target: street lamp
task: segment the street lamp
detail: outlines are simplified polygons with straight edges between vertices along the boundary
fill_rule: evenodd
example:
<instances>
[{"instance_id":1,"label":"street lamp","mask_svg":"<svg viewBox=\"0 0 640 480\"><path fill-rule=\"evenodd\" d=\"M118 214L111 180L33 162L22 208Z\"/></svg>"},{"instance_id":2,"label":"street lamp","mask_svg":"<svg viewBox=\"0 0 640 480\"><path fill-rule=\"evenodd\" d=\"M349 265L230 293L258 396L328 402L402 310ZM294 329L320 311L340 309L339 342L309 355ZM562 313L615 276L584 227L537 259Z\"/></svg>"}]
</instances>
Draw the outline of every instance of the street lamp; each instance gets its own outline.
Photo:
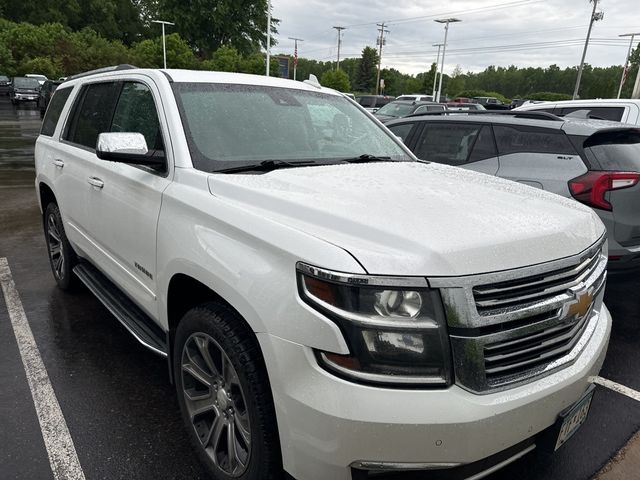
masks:
<instances>
[{"instance_id":1,"label":"street lamp","mask_svg":"<svg viewBox=\"0 0 640 480\"><path fill-rule=\"evenodd\" d=\"M444 39L442 56L441 63L439 84L438 89L437 96L435 100L436 102L440 102L442 87L444 64L446 49L448 32L449 24L452 23L461 22L462 20L455 18L447 18L445 19L436 19L435 22L445 24L445 34Z\"/></svg>"},{"instance_id":2,"label":"street lamp","mask_svg":"<svg viewBox=\"0 0 640 480\"><path fill-rule=\"evenodd\" d=\"M155 23L162 24L162 35L163 55L163 59L164 69L168 68L167 67L166 58L166 52L165 31L165 25L175 25L175 23L159 20L152 20L152 23Z\"/></svg>"},{"instance_id":3,"label":"street lamp","mask_svg":"<svg viewBox=\"0 0 640 480\"><path fill-rule=\"evenodd\" d=\"M619 99L621 95L622 89L627 77L628 73L628 65L630 56L632 49L635 36L640 36L640 33L631 33L619 35L619 37L631 37L628 51L625 62L617 97Z\"/></svg>"},{"instance_id":4,"label":"street lamp","mask_svg":"<svg viewBox=\"0 0 640 480\"><path fill-rule=\"evenodd\" d=\"M437 46L438 50L436 62L436 70L434 76L432 98L435 102L436 95L436 91L438 75L438 66L440 59L440 54L441 48L443 44L434 44L431 46Z\"/></svg>"}]
</instances>

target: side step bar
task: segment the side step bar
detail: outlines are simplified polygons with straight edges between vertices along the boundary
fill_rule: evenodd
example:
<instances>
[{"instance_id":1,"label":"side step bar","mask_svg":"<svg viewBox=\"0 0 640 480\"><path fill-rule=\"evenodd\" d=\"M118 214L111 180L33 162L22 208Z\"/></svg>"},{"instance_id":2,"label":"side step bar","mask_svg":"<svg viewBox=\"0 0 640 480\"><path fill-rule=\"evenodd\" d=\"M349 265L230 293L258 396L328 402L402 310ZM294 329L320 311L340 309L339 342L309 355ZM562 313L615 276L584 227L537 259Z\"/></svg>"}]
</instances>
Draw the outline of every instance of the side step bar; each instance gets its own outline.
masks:
<instances>
[{"instance_id":1,"label":"side step bar","mask_svg":"<svg viewBox=\"0 0 640 480\"><path fill-rule=\"evenodd\" d=\"M165 332L144 312L136 305L110 280L91 264L84 262L74 267L73 271L76 275L86 286L123 325L140 343L154 352L166 358L168 354L167 342Z\"/></svg>"}]
</instances>

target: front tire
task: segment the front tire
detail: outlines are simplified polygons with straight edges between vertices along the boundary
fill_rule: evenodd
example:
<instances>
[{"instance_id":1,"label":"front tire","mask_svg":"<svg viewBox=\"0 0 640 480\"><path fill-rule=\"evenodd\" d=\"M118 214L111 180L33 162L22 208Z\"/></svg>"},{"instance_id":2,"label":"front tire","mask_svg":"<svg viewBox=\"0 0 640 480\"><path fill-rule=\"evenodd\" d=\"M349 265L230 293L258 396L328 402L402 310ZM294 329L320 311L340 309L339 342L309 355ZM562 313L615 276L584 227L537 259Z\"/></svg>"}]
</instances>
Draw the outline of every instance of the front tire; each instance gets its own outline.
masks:
<instances>
[{"instance_id":1,"label":"front tire","mask_svg":"<svg viewBox=\"0 0 640 480\"><path fill-rule=\"evenodd\" d=\"M263 480L280 478L282 474L280 449L273 400L262 355L257 341L243 319L233 310L222 304L210 302L188 311L179 324L175 336L173 365L179 404L190 438L209 473L217 480L241 479L246 480Z\"/></svg>"},{"instance_id":2,"label":"front tire","mask_svg":"<svg viewBox=\"0 0 640 480\"><path fill-rule=\"evenodd\" d=\"M47 249L50 263L53 275L59 287L64 290L72 290L77 284L77 279L73 273L73 268L77 263L77 258L67 238L64 228L59 208L54 202L48 204L45 210L44 221L44 227Z\"/></svg>"}]
</instances>

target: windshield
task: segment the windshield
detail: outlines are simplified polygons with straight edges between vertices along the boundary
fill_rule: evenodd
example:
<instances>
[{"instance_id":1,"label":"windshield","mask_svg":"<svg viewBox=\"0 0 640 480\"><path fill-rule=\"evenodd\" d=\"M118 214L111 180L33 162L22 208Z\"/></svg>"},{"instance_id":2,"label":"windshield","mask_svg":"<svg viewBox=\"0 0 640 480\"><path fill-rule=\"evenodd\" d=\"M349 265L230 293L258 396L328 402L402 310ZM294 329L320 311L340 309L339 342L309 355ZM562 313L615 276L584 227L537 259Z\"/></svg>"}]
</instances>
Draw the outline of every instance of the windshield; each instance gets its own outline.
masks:
<instances>
[{"instance_id":1,"label":"windshield","mask_svg":"<svg viewBox=\"0 0 640 480\"><path fill-rule=\"evenodd\" d=\"M182 83L175 82L173 86L194 165L197 169L210 172L273 160L292 162L303 161L318 164L334 163L365 154L377 157L387 157L391 160L411 160L389 133L374 122L356 106L343 96L284 88L230 84Z\"/></svg>"},{"instance_id":2,"label":"windshield","mask_svg":"<svg viewBox=\"0 0 640 480\"><path fill-rule=\"evenodd\" d=\"M32 78L20 77L16 77L13 83L15 88L36 89L40 87L39 83L36 79Z\"/></svg>"},{"instance_id":3,"label":"windshield","mask_svg":"<svg viewBox=\"0 0 640 480\"><path fill-rule=\"evenodd\" d=\"M392 102L387 104L379 109L376 113L376 115L383 115L397 117L402 117L410 114L414 110L415 106L411 104L397 103Z\"/></svg>"}]
</instances>

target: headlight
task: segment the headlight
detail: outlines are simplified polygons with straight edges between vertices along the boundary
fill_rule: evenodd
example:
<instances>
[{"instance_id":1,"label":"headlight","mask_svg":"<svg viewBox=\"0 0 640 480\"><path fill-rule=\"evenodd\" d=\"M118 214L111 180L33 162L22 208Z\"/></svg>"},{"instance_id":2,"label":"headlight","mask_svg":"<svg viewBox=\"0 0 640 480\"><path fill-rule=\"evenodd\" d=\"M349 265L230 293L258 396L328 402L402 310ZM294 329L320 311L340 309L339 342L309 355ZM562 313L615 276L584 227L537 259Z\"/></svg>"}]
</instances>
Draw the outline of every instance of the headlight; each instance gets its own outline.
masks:
<instances>
[{"instance_id":1,"label":"headlight","mask_svg":"<svg viewBox=\"0 0 640 480\"><path fill-rule=\"evenodd\" d=\"M350 355L342 355L326 352L316 352L321 365L336 374L359 382L403 386L446 386L451 383L450 352L444 312L438 291L429 288L426 279L419 277L386 277L344 274L298 263L298 287L301 298L310 306L329 317L338 324L346 339L350 349Z\"/></svg>"}]
</instances>

